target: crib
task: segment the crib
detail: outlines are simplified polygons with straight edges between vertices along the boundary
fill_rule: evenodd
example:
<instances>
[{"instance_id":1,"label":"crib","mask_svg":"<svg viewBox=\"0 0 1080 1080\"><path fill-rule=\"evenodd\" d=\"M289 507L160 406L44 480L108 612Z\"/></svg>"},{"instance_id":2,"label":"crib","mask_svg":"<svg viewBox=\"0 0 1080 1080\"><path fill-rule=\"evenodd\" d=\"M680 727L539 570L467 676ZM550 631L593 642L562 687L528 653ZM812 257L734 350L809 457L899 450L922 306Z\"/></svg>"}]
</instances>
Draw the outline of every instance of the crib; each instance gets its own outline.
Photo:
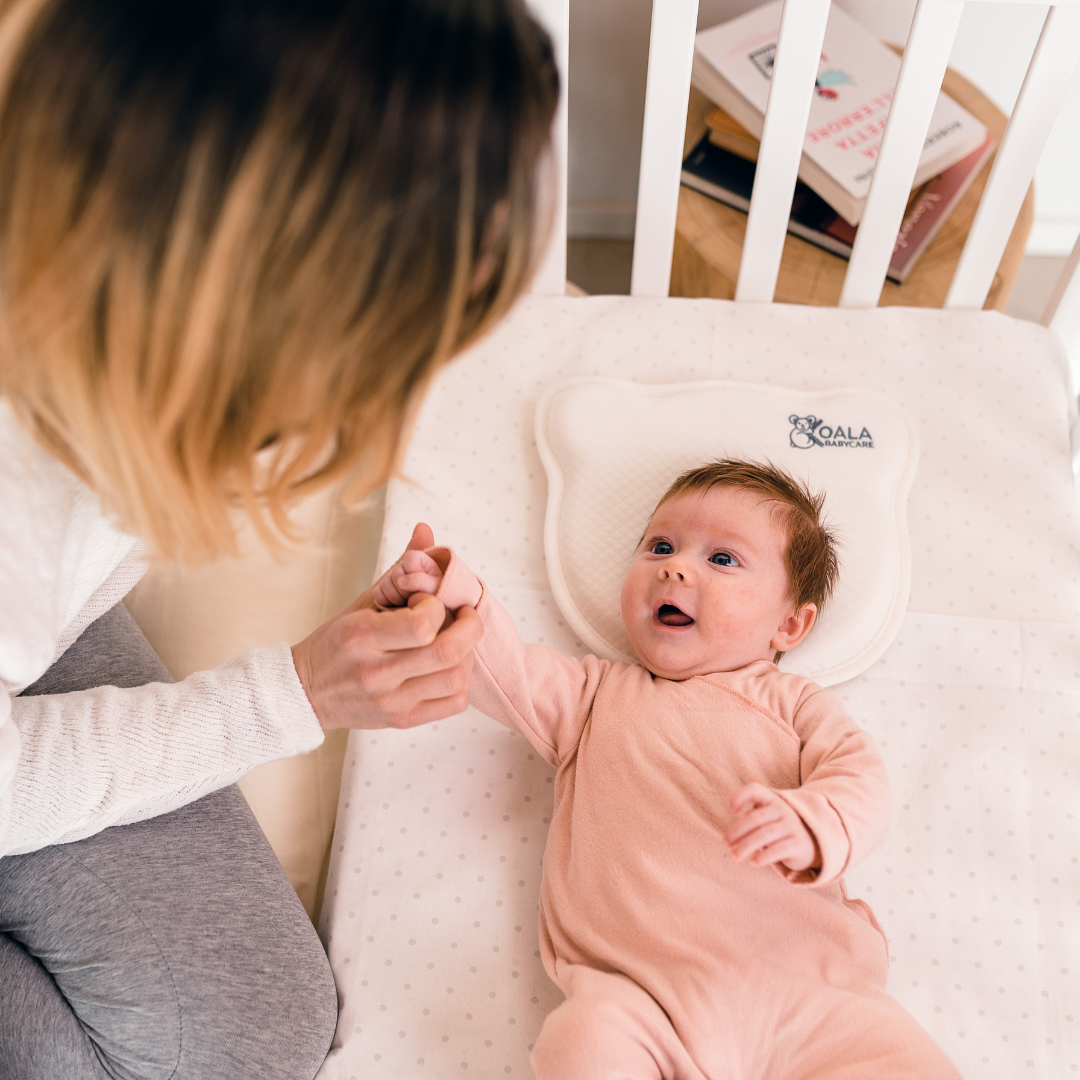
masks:
<instances>
[{"instance_id":1,"label":"crib","mask_svg":"<svg viewBox=\"0 0 1080 1080\"><path fill-rule=\"evenodd\" d=\"M422 413L400 479L360 514L345 514L329 492L302 509L314 541L281 567L252 547L246 559L187 576L158 570L130 598L133 612L177 676L211 664L242 647L298 637L345 604L400 552L418 519L462 552L514 617L522 637L573 653L583 650L554 601L544 564L545 481L532 433L534 404L551 383L583 374L656 383L717 379L809 389L855 386L881 390L906 408L918 424L922 456L908 508L913 559L909 608L894 643L874 665L835 689L881 747L894 786L895 820L887 842L848 878L849 890L874 905L890 939L891 990L972 1078L1064 1077L1080 1070L1080 572L1080 528L1072 463L1079 445L1076 397L1080 376L1080 242L1073 251L1040 327L980 310L1080 48L1080 4L1052 7L943 311L875 307L963 4L960 0L921 0L910 34L888 126L838 310L794 308L772 302L829 0L789 0L784 13L735 303L667 298L697 0L654 0L631 297L565 297L566 97L555 122L556 235L529 295L498 329L440 376ZM529 1076L528 1051L544 1017L560 1000L538 961L536 903L553 776L524 740L472 711L413 732L358 732L329 741L315 756L257 769L242 785L323 935L338 983L341 1011L336 1041L319 1077ZM561 68L567 70L568 4L536 4L552 31ZM219 618L223 603L242 617Z\"/></svg>"}]
</instances>

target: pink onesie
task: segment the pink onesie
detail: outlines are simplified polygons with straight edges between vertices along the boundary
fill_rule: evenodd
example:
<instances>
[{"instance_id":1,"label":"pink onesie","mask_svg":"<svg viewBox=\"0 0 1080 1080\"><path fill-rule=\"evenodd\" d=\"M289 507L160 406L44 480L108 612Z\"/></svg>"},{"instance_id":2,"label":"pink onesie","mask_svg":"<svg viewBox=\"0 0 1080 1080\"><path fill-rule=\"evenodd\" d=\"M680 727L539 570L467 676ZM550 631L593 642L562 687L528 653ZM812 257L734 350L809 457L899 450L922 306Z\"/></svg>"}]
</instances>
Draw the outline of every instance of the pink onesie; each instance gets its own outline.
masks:
<instances>
[{"instance_id":1,"label":"pink onesie","mask_svg":"<svg viewBox=\"0 0 1080 1080\"><path fill-rule=\"evenodd\" d=\"M473 604L486 626L473 669L471 701L481 711L523 734L557 771L554 809L544 859L539 925L544 966L568 999L548 1015L532 1059L540 1080L808 1080L826 1077L865 1080L959 1078L958 1072L918 1023L884 990L889 962L884 934L867 904L847 897L840 876L879 843L889 821L887 775L870 739L849 717L836 697L804 678L779 672L769 661L676 682L655 677L643 667L587 657L580 661L520 641L508 616L458 558L452 555L438 594L449 610ZM752 780L773 788L794 808L818 841L823 866L801 873L735 863L722 838L734 822L728 807L735 793Z\"/></svg>"}]
</instances>

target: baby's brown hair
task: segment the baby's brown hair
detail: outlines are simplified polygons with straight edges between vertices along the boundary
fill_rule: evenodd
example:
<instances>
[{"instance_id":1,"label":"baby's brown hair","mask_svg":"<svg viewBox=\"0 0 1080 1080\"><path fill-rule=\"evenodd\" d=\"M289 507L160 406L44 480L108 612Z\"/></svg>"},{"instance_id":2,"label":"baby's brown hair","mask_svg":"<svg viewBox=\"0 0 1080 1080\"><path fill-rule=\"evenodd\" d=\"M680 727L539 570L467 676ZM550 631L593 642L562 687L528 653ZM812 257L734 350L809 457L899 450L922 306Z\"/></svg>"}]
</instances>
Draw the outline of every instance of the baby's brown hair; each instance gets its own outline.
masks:
<instances>
[{"instance_id":1,"label":"baby's brown hair","mask_svg":"<svg viewBox=\"0 0 1080 1080\"><path fill-rule=\"evenodd\" d=\"M688 471L678 477L659 501L657 509L672 497L695 491L704 493L716 486L728 486L758 493L767 501L779 504L778 511L787 536L784 558L789 583L790 597L798 610L808 603L814 603L819 614L834 589L838 575L835 534L822 523L823 494L812 492L808 486L777 466L736 459L722 459Z\"/></svg>"}]
</instances>

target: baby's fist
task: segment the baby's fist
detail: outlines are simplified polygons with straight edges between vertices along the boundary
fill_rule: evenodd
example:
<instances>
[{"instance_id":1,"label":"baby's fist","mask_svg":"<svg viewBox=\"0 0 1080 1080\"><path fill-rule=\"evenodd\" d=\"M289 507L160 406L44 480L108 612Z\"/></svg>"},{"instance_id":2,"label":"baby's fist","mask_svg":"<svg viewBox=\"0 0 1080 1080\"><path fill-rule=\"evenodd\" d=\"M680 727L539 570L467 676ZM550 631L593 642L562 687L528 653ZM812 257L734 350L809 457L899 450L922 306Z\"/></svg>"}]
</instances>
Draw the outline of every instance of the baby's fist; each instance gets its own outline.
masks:
<instances>
[{"instance_id":1,"label":"baby's fist","mask_svg":"<svg viewBox=\"0 0 1080 1080\"><path fill-rule=\"evenodd\" d=\"M731 801L731 812L737 815L748 809L724 837L736 862L747 860L754 866L764 866L781 863L790 870L799 872L820 867L820 853L816 841L800 817L791 806L771 789L759 783L752 783L743 787Z\"/></svg>"},{"instance_id":2,"label":"baby's fist","mask_svg":"<svg viewBox=\"0 0 1080 1080\"><path fill-rule=\"evenodd\" d=\"M417 594L436 594L444 574L436 561L422 550L408 549L396 564L387 571L374 587L374 600L382 607L400 607L407 604L410 596Z\"/></svg>"}]
</instances>

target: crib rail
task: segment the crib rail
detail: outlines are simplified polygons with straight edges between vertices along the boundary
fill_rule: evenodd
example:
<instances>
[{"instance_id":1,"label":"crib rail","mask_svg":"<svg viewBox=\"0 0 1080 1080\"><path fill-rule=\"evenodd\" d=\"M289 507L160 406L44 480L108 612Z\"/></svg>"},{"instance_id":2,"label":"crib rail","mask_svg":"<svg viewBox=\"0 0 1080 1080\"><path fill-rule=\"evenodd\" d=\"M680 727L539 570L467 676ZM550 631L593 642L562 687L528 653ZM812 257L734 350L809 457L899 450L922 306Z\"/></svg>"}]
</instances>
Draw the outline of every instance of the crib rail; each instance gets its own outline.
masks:
<instances>
[{"instance_id":1,"label":"crib rail","mask_svg":"<svg viewBox=\"0 0 1080 1080\"><path fill-rule=\"evenodd\" d=\"M1022 87L945 302L945 307L980 308L985 300L1025 194L1080 56L1080 6L1050 8Z\"/></svg>"},{"instance_id":2,"label":"crib rail","mask_svg":"<svg viewBox=\"0 0 1080 1080\"><path fill-rule=\"evenodd\" d=\"M638 190L631 283L631 295L664 296L668 295L679 190L682 152L699 0L654 0L653 6L643 138Z\"/></svg>"},{"instance_id":3,"label":"crib rail","mask_svg":"<svg viewBox=\"0 0 1080 1080\"><path fill-rule=\"evenodd\" d=\"M735 298L741 301L769 302L773 299L801 155L830 5L829 0L805 0L801 3L785 3L759 156L757 178L746 231Z\"/></svg>"},{"instance_id":4,"label":"crib rail","mask_svg":"<svg viewBox=\"0 0 1080 1080\"><path fill-rule=\"evenodd\" d=\"M963 0L923 0L916 9L870 189L859 226L839 302L842 307L876 307L925 141L963 9Z\"/></svg>"},{"instance_id":5,"label":"crib rail","mask_svg":"<svg viewBox=\"0 0 1080 1080\"><path fill-rule=\"evenodd\" d=\"M996 3L1004 0L919 0L906 47L890 116L840 298L841 307L869 307L878 304L894 243L965 3ZM981 308L1072 74L1080 58L1080 0L1061 0L1050 9L946 300L947 308ZM767 302L773 299L830 0L792 0L785 5L736 292L737 300ZM662 296L668 293L679 186L679 178L698 0L654 0L631 287L632 294ZM530 0L531 6L552 34L564 85L553 137L555 216L553 238L533 287L535 292L560 293L565 290L569 0ZM1072 355L1080 388L1080 240L1042 320L1062 336Z\"/></svg>"},{"instance_id":6,"label":"crib rail","mask_svg":"<svg viewBox=\"0 0 1080 1080\"><path fill-rule=\"evenodd\" d=\"M841 294L840 306L869 307L877 304L965 0L919 0L912 25L883 142ZM1080 56L1080 0L1062 0L1050 10L945 303L949 307L978 308L982 306L1070 78ZM736 293L738 300L767 302L773 299L801 149L829 6L828 0L798 0L785 5ZM685 124L694 4L691 0L654 0L632 287L635 295L667 295L678 192L679 139ZM1063 337L1075 360L1080 387L1080 272L1075 251L1043 320ZM966 0L970 3L994 3L1002 0Z\"/></svg>"}]
</instances>

